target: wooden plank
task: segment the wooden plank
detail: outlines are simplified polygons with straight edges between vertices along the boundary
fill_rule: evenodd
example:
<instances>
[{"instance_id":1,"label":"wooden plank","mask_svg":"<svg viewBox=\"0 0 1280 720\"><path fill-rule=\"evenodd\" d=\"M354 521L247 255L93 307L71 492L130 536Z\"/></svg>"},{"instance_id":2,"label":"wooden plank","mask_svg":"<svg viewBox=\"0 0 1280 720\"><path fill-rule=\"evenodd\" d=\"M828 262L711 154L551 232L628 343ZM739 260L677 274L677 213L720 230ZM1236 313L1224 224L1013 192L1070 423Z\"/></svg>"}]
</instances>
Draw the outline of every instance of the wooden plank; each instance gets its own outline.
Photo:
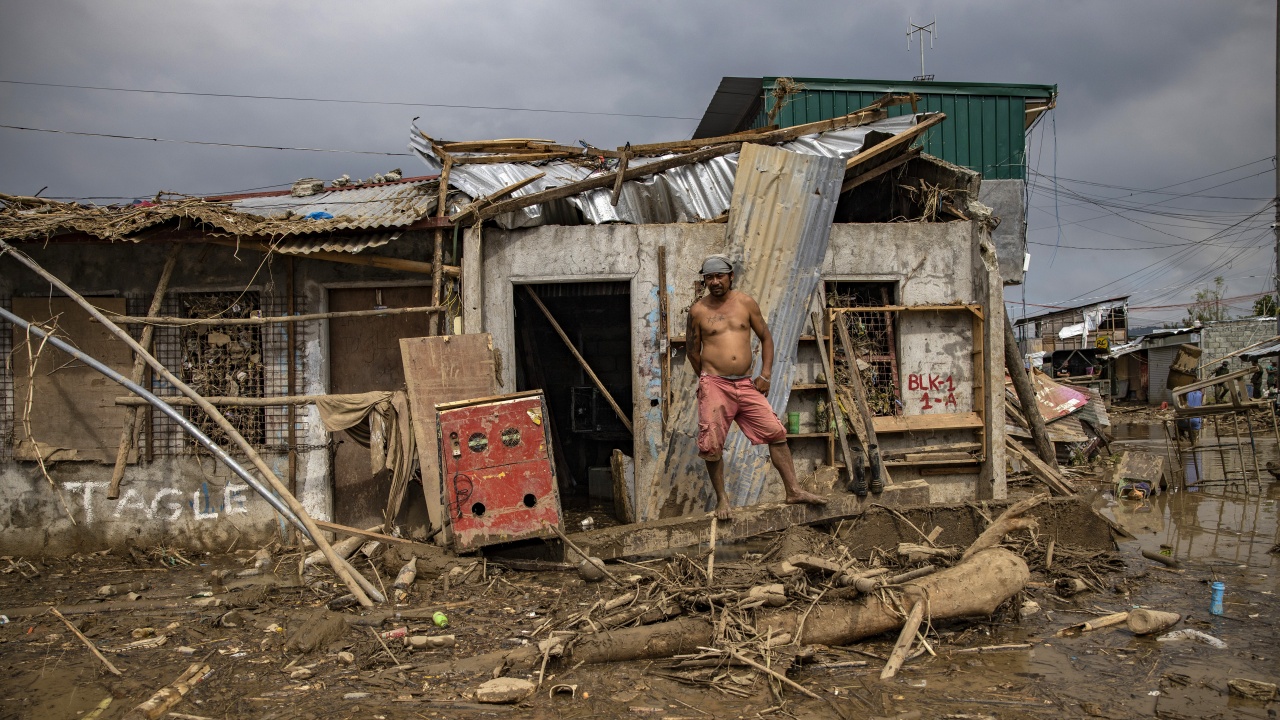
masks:
<instances>
[{"instance_id":1,"label":"wooden plank","mask_svg":"<svg viewBox=\"0 0 1280 720\"><path fill-rule=\"evenodd\" d=\"M1033 475L1047 486L1054 494L1065 496L1074 495L1075 491L1061 476L1057 471L1043 462L1037 455L1015 440L1007 439L1006 443L1007 447L1025 462Z\"/></svg>"},{"instance_id":2,"label":"wooden plank","mask_svg":"<svg viewBox=\"0 0 1280 720\"><path fill-rule=\"evenodd\" d=\"M941 113L934 113L907 130L884 140L871 148L855 154L846 161L846 174L858 167L911 143L916 138L935 125L945 120L946 116Z\"/></svg>"},{"instance_id":3,"label":"wooden plank","mask_svg":"<svg viewBox=\"0 0 1280 720\"><path fill-rule=\"evenodd\" d=\"M862 498L842 493L830 496L826 506L771 504L735 508L733 522L718 523L717 542L726 543L793 526L829 522L860 515L873 504L899 508L928 506L928 482L917 480L895 484L876 498ZM668 554L683 549L707 544L710 538L712 513L696 513L677 517L600 529L569 535L570 539L590 555L604 559L610 559Z\"/></svg>"},{"instance_id":4,"label":"wooden plank","mask_svg":"<svg viewBox=\"0 0 1280 720\"><path fill-rule=\"evenodd\" d=\"M843 182L841 189L842 193L846 192L904 165L911 160L919 156L921 152L919 148L911 148L899 156L883 163L875 168L854 176Z\"/></svg>"},{"instance_id":5,"label":"wooden plank","mask_svg":"<svg viewBox=\"0 0 1280 720\"><path fill-rule=\"evenodd\" d=\"M840 410L840 402L836 390L834 370L829 354L822 339L822 324L819 312L813 311L810 315L818 345L818 351L826 380L830 413L835 420L837 442L847 470L850 490L858 496L864 498L867 494L866 484L857 480L862 459L853 454L849 445L844 423L844 414ZM870 445L864 445L863 450L868 451Z\"/></svg>"},{"instance_id":6,"label":"wooden plank","mask_svg":"<svg viewBox=\"0 0 1280 720\"><path fill-rule=\"evenodd\" d=\"M858 365L858 358L854 351L842 313L834 313L838 321L834 323L840 343L850 367L851 385L857 410L860 416L865 430L867 458L872 475L869 481L869 489L877 494L883 486L892 483L888 471L884 469L875 428L875 417L866 399L866 392ZM876 478L877 466L881 477ZM886 325L892 329L892 320ZM897 367L895 361L891 367ZM892 346L892 335L889 340Z\"/></svg>"},{"instance_id":7,"label":"wooden plank","mask_svg":"<svg viewBox=\"0 0 1280 720\"><path fill-rule=\"evenodd\" d=\"M498 164L532 162L561 158L564 158L577 153L555 152L542 152L540 153L525 153L501 155L467 156L451 156L454 165L478 164Z\"/></svg>"},{"instance_id":8,"label":"wooden plank","mask_svg":"<svg viewBox=\"0 0 1280 720\"><path fill-rule=\"evenodd\" d=\"M74 460L110 463L116 459L120 429L125 419L125 409L114 404L116 384L103 381L97 371L76 361L50 344L36 359L34 378L30 377L28 347L33 358L39 347L39 340L28 346L26 332L15 326L12 330L14 351L12 355L14 454L18 460L36 460L32 439L40 444L40 456L47 460ZM129 347L115 339L107 328L93 320L74 300L63 297L15 298L11 299L13 313L29 321L44 324L57 317L57 334L126 377L134 364ZM103 310L123 313L125 306L124 298L94 298L94 303ZM29 433L25 423L29 390L30 394Z\"/></svg>"},{"instance_id":9,"label":"wooden plank","mask_svg":"<svg viewBox=\"0 0 1280 720\"><path fill-rule=\"evenodd\" d=\"M510 184L490 194L475 200L448 218L451 223L458 223L481 208L486 206L544 177L546 172L541 172Z\"/></svg>"},{"instance_id":10,"label":"wooden plank","mask_svg":"<svg viewBox=\"0 0 1280 720\"><path fill-rule=\"evenodd\" d=\"M952 443L901 448L882 451L883 457L896 459L916 454L981 451L984 446L979 442L961 442L959 443Z\"/></svg>"},{"instance_id":11,"label":"wooden plank","mask_svg":"<svg viewBox=\"0 0 1280 720\"><path fill-rule=\"evenodd\" d=\"M892 417L886 416L878 416L874 418L874 426L877 433L886 434L943 430L980 429L984 426L981 417L975 412L967 413L946 413Z\"/></svg>"},{"instance_id":12,"label":"wooden plank","mask_svg":"<svg viewBox=\"0 0 1280 720\"><path fill-rule=\"evenodd\" d=\"M494 395L498 391L491 335L481 334L410 338L401 339L400 344L425 497L432 530L441 527L443 512L441 501L442 484L436 423L436 404ZM443 532L436 535L438 544L443 542Z\"/></svg>"}]
</instances>

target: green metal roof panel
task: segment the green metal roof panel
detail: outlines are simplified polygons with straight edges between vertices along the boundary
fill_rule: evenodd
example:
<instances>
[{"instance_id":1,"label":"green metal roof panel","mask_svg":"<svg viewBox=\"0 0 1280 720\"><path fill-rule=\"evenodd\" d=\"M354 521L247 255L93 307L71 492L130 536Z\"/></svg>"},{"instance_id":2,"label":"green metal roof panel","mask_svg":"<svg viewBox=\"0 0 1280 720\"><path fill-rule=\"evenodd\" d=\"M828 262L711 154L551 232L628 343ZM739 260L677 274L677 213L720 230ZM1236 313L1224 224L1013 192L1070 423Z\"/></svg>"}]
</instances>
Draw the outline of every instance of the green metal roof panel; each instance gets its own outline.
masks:
<instances>
[{"instance_id":1,"label":"green metal roof panel","mask_svg":"<svg viewBox=\"0 0 1280 720\"><path fill-rule=\"evenodd\" d=\"M790 78L805 88L778 111L774 122L784 127L837 117L867 106L887 92L901 93L914 92L919 96L917 111L946 113L947 120L926 132L920 141L925 152L955 164L973 169L989 179L1023 179L1025 175L1025 122L1026 100L1048 100L1056 95L1056 86L942 82L910 82ZM777 78L766 77L761 80L766 103L751 127L764 127L773 99L766 94ZM904 104L888 108L889 117L912 113L912 106Z\"/></svg>"}]
</instances>

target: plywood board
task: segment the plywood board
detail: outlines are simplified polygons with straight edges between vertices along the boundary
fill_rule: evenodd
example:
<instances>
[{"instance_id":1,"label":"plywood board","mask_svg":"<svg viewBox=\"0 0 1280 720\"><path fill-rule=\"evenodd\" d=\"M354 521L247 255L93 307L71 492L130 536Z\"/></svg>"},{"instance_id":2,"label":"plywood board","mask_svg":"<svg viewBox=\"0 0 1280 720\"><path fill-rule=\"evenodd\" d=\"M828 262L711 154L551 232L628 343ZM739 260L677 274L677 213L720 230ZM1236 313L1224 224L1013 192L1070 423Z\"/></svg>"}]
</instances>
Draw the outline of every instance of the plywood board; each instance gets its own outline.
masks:
<instances>
[{"instance_id":1,"label":"plywood board","mask_svg":"<svg viewBox=\"0 0 1280 720\"><path fill-rule=\"evenodd\" d=\"M404 384L404 374L399 342L400 338L416 338L430 333L431 315L414 313L399 315L351 318L335 318L328 321L330 356L330 393L349 394L398 389ZM375 474L371 467L370 450L348 439L338 445L333 461L334 517L338 523L354 527L368 527L382 522L392 484L390 473ZM379 304L394 308L431 305L429 285L403 287L329 289L329 311L368 310Z\"/></svg>"},{"instance_id":2,"label":"plywood board","mask_svg":"<svg viewBox=\"0 0 1280 720\"><path fill-rule=\"evenodd\" d=\"M114 462L126 409L113 403L121 388L97 371L79 362L48 344L36 361L34 378L29 370L25 331L13 327L14 422L17 447L15 454L19 459L35 460L33 440L39 443L44 459ZM127 376L132 372L132 353L125 343L114 337L75 302L67 298L13 298L13 313L32 322L44 323L57 315L58 334L89 355ZM124 298L91 298L92 302L105 312L125 314ZM29 386L32 390L32 405L30 413L31 437L27 436L22 423Z\"/></svg>"},{"instance_id":3,"label":"plywood board","mask_svg":"<svg viewBox=\"0 0 1280 720\"><path fill-rule=\"evenodd\" d=\"M402 359L419 458L423 488L432 529L441 527L443 516L441 498L442 486L437 434L436 404L496 395L498 389L492 339L488 333L462 335L407 338L400 339ZM444 533L436 534L437 540L443 541Z\"/></svg>"},{"instance_id":4,"label":"plywood board","mask_svg":"<svg viewBox=\"0 0 1280 720\"><path fill-rule=\"evenodd\" d=\"M819 281L844 170L842 159L807 155L772 147L744 144L740 155L726 231L725 252L736 268L734 287L756 299L774 337L775 361L768 400L775 413L783 414L795 375L796 348L807 319L812 294ZM704 462L698 457L696 382L674 386L669 416L667 443L660 453L654 478L637 478L637 513L642 520L679 516L706 509L713 495ZM769 462L767 447L752 447L740 431L731 431L723 451L726 487L733 505L751 505L781 493L766 493L766 483L781 483Z\"/></svg>"}]
</instances>

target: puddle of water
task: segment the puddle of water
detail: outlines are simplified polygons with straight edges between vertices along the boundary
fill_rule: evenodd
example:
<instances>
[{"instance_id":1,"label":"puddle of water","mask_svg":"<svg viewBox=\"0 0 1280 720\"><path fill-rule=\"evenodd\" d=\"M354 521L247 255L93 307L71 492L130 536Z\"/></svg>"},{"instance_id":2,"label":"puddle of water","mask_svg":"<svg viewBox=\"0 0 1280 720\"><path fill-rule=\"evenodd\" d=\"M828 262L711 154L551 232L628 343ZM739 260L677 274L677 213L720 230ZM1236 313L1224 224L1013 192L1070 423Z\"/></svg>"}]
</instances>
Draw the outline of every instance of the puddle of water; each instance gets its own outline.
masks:
<instances>
[{"instance_id":1,"label":"puddle of water","mask_svg":"<svg viewBox=\"0 0 1280 720\"><path fill-rule=\"evenodd\" d=\"M1118 547L1128 569L1122 573L1098 578L1107 589L1060 600L1043 591L1031 593L1043 610L1019 622L968 623L981 639L967 638L966 645L1030 642L1031 648L987 654L951 655L907 664L898 677L881 686L851 683L851 676L810 674L811 684L848 688L872 701L892 697L894 710L923 709L924 715L963 712L999 717L1155 717L1179 719L1205 717L1274 717L1274 705L1238 699L1226 692L1229 677L1280 682L1276 640L1280 617L1275 600L1280 590L1280 556L1269 551L1276 542L1280 483L1265 470L1265 462L1279 458L1272 428L1256 429L1253 444L1242 427L1243 460L1233 434L1214 435L1210 424L1195 453L1185 452L1181 464L1167 445L1161 424L1125 423L1114 425L1113 454L1130 448L1167 456L1181 472L1171 488L1142 502L1117 499L1109 484L1097 495L1096 506L1135 536ZM1134 635L1122 626L1068 638L1054 638L1056 630L1095 617L1098 613L1124 611L1139 606L1177 612L1184 617L1178 628L1193 628L1229 643L1224 651L1193 642L1162 642ZM1224 615L1210 614L1211 581L1223 581L1227 587ZM1142 557L1140 551L1164 552L1180 561L1179 569L1170 569Z\"/></svg>"}]
</instances>

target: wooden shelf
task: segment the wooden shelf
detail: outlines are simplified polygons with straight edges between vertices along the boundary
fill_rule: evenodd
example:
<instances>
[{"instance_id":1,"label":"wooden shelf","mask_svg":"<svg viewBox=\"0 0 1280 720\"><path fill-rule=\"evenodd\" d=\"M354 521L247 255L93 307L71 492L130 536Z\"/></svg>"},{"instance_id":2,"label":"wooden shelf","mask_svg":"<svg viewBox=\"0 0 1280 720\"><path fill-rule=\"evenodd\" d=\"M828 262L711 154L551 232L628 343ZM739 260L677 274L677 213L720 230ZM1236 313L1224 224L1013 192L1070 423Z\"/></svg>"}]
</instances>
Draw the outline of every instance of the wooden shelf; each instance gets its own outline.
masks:
<instances>
[{"instance_id":1,"label":"wooden shelf","mask_svg":"<svg viewBox=\"0 0 1280 720\"><path fill-rule=\"evenodd\" d=\"M813 432L811 433L800 433L794 434L788 433L786 437L789 439L822 438L829 438L833 433L825 432Z\"/></svg>"},{"instance_id":2,"label":"wooden shelf","mask_svg":"<svg viewBox=\"0 0 1280 720\"><path fill-rule=\"evenodd\" d=\"M792 385L792 390L826 390L827 388L826 384L810 383L797 383Z\"/></svg>"}]
</instances>

